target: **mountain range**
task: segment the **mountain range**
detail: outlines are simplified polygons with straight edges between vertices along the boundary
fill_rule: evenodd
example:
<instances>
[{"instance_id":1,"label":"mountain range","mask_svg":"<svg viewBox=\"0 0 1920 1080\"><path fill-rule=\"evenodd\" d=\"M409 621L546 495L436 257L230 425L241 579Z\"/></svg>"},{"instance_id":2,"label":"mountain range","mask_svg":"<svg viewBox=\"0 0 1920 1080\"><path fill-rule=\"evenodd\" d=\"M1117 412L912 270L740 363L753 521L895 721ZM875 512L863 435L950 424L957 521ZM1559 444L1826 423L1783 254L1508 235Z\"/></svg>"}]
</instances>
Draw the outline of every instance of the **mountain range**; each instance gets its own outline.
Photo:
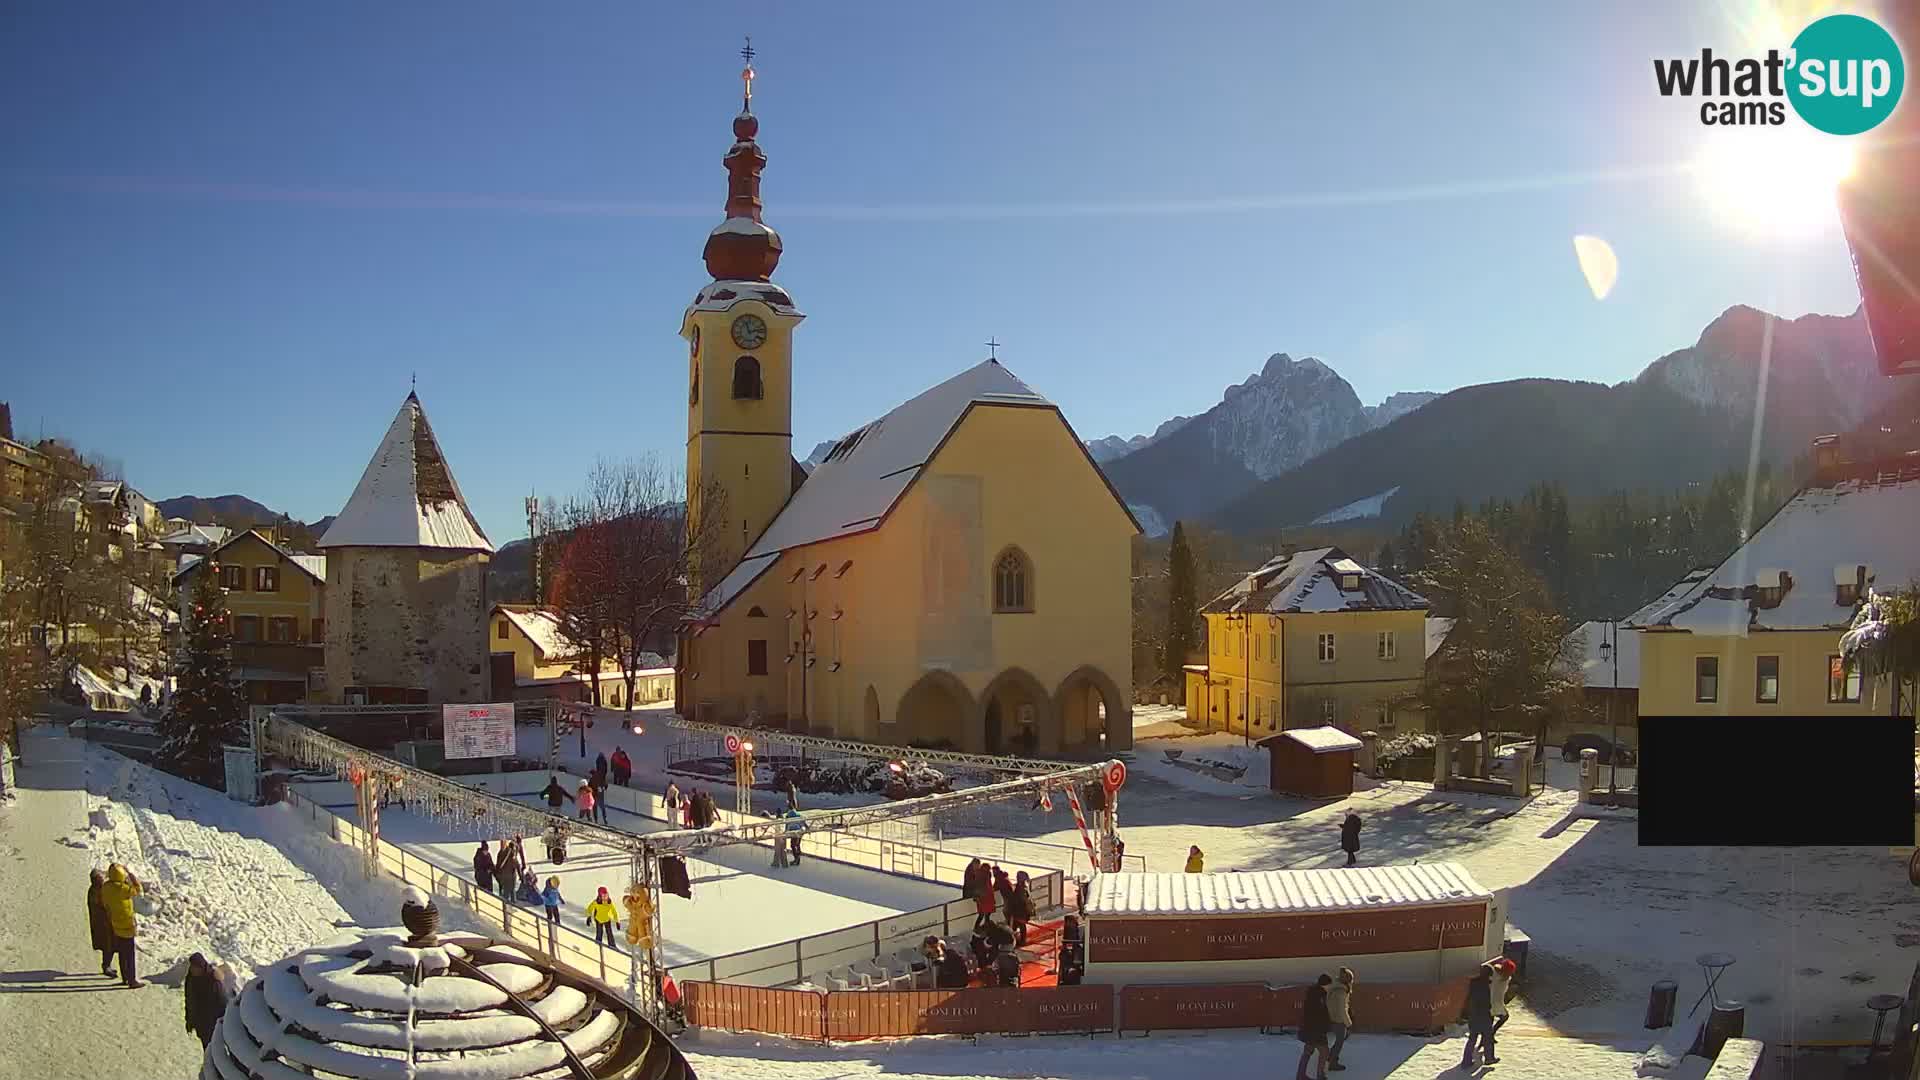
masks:
<instances>
[{"instance_id":1,"label":"mountain range","mask_svg":"<svg viewBox=\"0 0 1920 1080\"><path fill-rule=\"evenodd\" d=\"M1878 372L1863 316L1810 315L1789 321L1739 305L1710 322L1694 344L1653 360L1634 380L1617 385L1528 378L1467 387L1442 395L1396 395L1369 415L1345 381L1320 361L1273 357L1260 374L1230 389L1216 407L1103 466L1149 532L1180 518L1208 520L1233 532L1256 532L1312 523L1377 518L1392 526L1421 511L1445 512L1457 502L1516 496L1539 481L1559 481L1571 497L1592 496L1619 489L1671 490L1748 463L1751 454L1778 465L1792 462L1816 435L1853 429L1899 390Z\"/></svg>"}]
</instances>

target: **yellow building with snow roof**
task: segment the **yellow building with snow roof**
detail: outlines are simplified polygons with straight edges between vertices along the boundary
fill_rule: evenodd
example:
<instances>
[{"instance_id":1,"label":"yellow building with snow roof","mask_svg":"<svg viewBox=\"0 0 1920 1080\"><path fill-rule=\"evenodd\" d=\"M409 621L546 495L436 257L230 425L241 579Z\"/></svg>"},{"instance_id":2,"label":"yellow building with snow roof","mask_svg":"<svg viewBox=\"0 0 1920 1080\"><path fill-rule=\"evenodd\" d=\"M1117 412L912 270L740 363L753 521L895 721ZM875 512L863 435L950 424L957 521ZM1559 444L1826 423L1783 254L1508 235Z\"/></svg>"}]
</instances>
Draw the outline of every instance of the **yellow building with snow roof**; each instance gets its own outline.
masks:
<instances>
[{"instance_id":1,"label":"yellow building with snow roof","mask_svg":"<svg viewBox=\"0 0 1920 1080\"><path fill-rule=\"evenodd\" d=\"M841 439L810 475L791 456L793 332L805 316L771 277L781 254L780 236L761 221L760 174L767 160L756 143L748 70L748 100L733 125L726 218L708 238L704 260L713 279L687 308L680 330L689 348L687 479L693 525L724 538L728 572L695 584L702 616L681 635L676 697L682 714L705 721L751 722L894 745L944 745L977 752L1093 754L1130 747L1131 542L1140 528L1057 407L991 358L959 373Z\"/></svg>"}]
</instances>

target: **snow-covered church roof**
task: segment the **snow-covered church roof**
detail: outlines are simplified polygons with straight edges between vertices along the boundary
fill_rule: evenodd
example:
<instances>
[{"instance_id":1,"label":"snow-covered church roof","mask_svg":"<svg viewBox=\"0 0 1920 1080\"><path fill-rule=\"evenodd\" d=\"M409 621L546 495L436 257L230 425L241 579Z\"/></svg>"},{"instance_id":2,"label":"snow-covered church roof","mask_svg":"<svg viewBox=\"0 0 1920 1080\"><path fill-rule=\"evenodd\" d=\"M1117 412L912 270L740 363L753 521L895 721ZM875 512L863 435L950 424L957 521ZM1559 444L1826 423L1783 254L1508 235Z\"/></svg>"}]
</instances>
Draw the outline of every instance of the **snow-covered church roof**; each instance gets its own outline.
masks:
<instances>
[{"instance_id":1,"label":"snow-covered church roof","mask_svg":"<svg viewBox=\"0 0 1920 1080\"><path fill-rule=\"evenodd\" d=\"M323 548L355 546L434 548L491 552L495 550L466 504L415 394L409 393L349 500L318 544Z\"/></svg>"}]
</instances>

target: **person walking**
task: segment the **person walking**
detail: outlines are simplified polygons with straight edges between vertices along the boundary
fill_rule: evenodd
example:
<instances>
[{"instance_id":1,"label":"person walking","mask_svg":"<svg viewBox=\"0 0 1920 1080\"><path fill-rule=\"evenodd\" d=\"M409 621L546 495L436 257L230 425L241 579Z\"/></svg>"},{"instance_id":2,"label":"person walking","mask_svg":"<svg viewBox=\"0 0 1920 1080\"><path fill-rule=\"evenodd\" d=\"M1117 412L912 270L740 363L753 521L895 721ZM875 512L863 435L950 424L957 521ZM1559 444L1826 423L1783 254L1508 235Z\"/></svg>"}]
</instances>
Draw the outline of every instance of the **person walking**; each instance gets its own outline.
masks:
<instances>
[{"instance_id":1,"label":"person walking","mask_svg":"<svg viewBox=\"0 0 1920 1080\"><path fill-rule=\"evenodd\" d=\"M581 781L575 797L579 820L590 821L594 820L595 796L590 781Z\"/></svg>"},{"instance_id":2,"label":"person walking","mask_svg":"<svg viewBox=\"0 0 1920 1080\"><path fill-rule=\"evenodd\" d=\"M984 865L980 859L976 857L969 862L963 873L962 890L962 899L975 899L980 891L980 885L979 874Z\"/></svg>"},{"instance_id":3,"label":"person walking","mask_svg":"<svg viewBox=\"0 0 1920 1080\"><path fill-rule=\"evenodd\" d=\"M1327 1068L1332 1071L1343 1071L1346 1067L1340 1060L1341 1053L1352 1027L1350 1005L1356 975L1350 968L1342 967L1337 970L1335 980L1327 989L1327 1002L1332 1040Z\"/></svg>"},{"instance_id":4,"label":"person walking","mask_svg":"<svg viewBox=\"0 0 1920 1080\"><path fill-rule=\"evenodd\" d=\"M487 841L482 840L478 846L472 860L472 866L476 882L484 891L491 892L495 887L494 860Z\"/></svg>"},{"instance_id":5,"label":"person walking","mask_svg":"<svg viewBox=\"0 0 1920 1080\"><path fill-rule=\"evenodd\" d=\"M1204 855L1198 845L1190 846L1190 851L1185 864L1185 872L1195 874L1204 872Z\"/></svg>"},{"instance_id":6,"label":"person walking","mask_svg":"<svg viewBox=\"0 0 1920 1080\"><path fill-rule=\"evenodd\" d=\"M517 839L503 842L500 856L495 864L494 873L500 899L507 904L513 902L516 889L518 888L520 859Z\"/></svg>"},{"instance_id":7,"label":"person walking","mask_svg":"<svg viewBox=\"0 0 1920 1080\"><path fill-rule=\"evenodd\" d=\"M797 811L799 810L799 795L796 782L793 776L790 774L785 778L784 791L787 801L788 808Z\"/></svg>"},{"instance_id":8,"label":"person walking","mask_svg":"<svg viewBox=\"0 0 1920 1080\"><path fill-rule=\"evenodd\" d=\"M549 785L541 792L551 810L559 810L563 801L573 801L573 796L569 794L559 782L557 775L550 777Z\"/></svg>"},{"instance_id":9,"label":"person walking","mask_svg":"<svg viewBox=\"0 0 1920 1080\"><path fill-rule=\"evenodd\" d=\"M1468 1035L1460 1068L1469 1071L1477 1066L1480 1053L1484 1049L1486 1063L1497 1063L1498 1059L1495 1055L1492 1031L1493 1025L1490 969L1484 965L1475 971L1468 985L1467 1002Z\"/></svg>"},{"instance_id":10,"label":"person walking","mask_svg":"<svg viewBox=\"0 0 1920 1080\"><path fill-rule=\"evenodd\" d=\"M1511 978L1517 968L1511 959L1503 956L1489 962L1489 997L1493 1021L1488 1033L1487 1046L1490 1059L1495 1052L1495 1040L1497 1033L1510 1017L1506 1001Z\"/></svg>"},{"instance_id":11,"label":"person walking","mask_svg":"<svg viewBox=\"0 0 1920 1080\"><path fill-rule=\"evenodd\" d=\"M1308 1063L1317 1057L1320 1066L1311 1080L1325 1080L1328 1068L1328 1051L1327 1040L1331 1024L1328 1006L1328 987L1333 980L1323 972L1307 990L1299 1031L1299 1035L1303 1048L1296 1071L1296 1080L1309 1080Z\"/></svg>"},{"instance_id":12,"label":"person walking","mask_svg":"<svg viewBox=\"0 0 1920 1080\"><path fill-rule=\"evenodd\" d=\"M597 787L604 788L610 769L609 761L605 753L601 752L597 756L591 773L591 777Z\"/></svg>"},{"instance_id":13,"label":"person walking","mask_svg":"<svg viewBox=\"0 0 1920 1080\"><path fill-rule=\"evenodd\" d=\"M665 809L668 813L670 822L680 809L681 799L681 791L676 781L670 781L664 794Z\"/></svg>"},{"instance_id":14,"label":"person walking","mask_svg":"<svg viewBox=\"0 0 1920 1080\"><path fill-rule=\"evenodd\" d=\"M1027 945L1029 925L1035 914L1029 873L1020 870L1008 902L1006 914L1014 933L1017 944L1023 948Z\"/></svg>"},{"instance_id":15,"label":"person walking","mask_svg":"<svg viewBox=\"0 0 1920 1080\"><path fill-rule=\"evenodd\" d=\"M117 862L110 865L100 892L101 902L107 914L113 941L113 950L120 961L120 974L126 988L138 988L144 985L136 975L136 949L137 921L132 901L143 893L138 879Z\"/></svg>"},{"instance_id":16,"label":"person walking","mask_svg":"<svg viewBox=\"0 0 1920 1080\"><path fill-rule=\"evenodd\" d=\"M632 774L632 762L623 747L617 747L611 759L612 775L613 783L618 786L629 786Z\"/></svg>"},{"instance_id":17,"label":"person walking","mask_svg":"<svg viewBox=\"0 0 1920 1080\"><path fill-rule=\"evenodd\" d=\"M973 927L976 933L983 931L991 922L996 908L996 893L992 883L991 869L982 863L979 883L974 899L976 911L976 921Z\"/></svg>"},{"instance_id":18,"label":"person walking","mask_svg":"<svg viewBox=\"0 0 1920 1080\"><path fill-rule=\"evenodd\" d=\"M90 875L90 883L87 894L87 905L91 948L101 954L101 975L113 977L114 940L110 920L101 896L101 890L106 881L106 873L96 868Z\"/></svg>"},{"instance_id":19,"label":"person walking","mask_svg":"<svg viewBox=\"0 0 1920 1080\"><path fill-rule=\"evenodd\" d=\"M695 791L689 790L681 799L680 808L683 828L695 829L696 807Z\"/></svg>"},{"instance_id":20,"label":"person walking","mask_svg":"<svg viewBox=\"0 0 1920 1080\"><path fill-rule=\"evenodd\" d=\"M598 772L594 780L590 781L590 789L593 795L593 808L595 812L595 819L604 824L609 824L606 794L609 785L606 772Z\"/></svg>"},{"instance_id":21,"label":"person walking","mask_svg":"<svg viewBox=\"0 0 1920 1080\"><path fill-rule=\"evenodd\" d=\"M784 835L774 836L772 843L773 855L772 868L783 869L789 865L788 853L789 849ZM768 817L777 821L782 819L783 815L769 813Z\"/></svg>"},{"instance_id":22,"label":"person walking","mask_svg":"<svg viewBox=\"0 0 1920 1080\"><path fill-rule=\"evenodd\" d=\"M787 821L787 842L790 847L792 864L797 867L801 859L801 838L806 826L804 818L795 807L789 806L782 816Z\"/></svg>"},{"instance_id":23,"label":"person walking","mask_svg":"<svg viewBox=\"0 0 1920 1080\"><path fill-rule=\"evenodd\" d=\"M1084 933L1077 915L1069 914L1065 916L1058 962L1058 973L1059 985L1077 985L1081 983L1084 970Z\"/></svg>"},{"instance_id":24,"label":"person walking","mask_svg":"<svg viewBox=\"0 0 1920 1080\"><path fill-rule=\"evenodd\" d=\"M563 900L560 889L560 879L556 876L551 876L547 880L541 896L547 919L551 924L558 925L560 921L560 910Z\"/></svg>"},{"instance_id":25,"label":"person walking","mask_svg":"<svg viewBox=\"0 0 1920 1080\"><path fill-rule=\"evenodd\" d=\"M596 944L607 945L616 945L615 932L621 929L618 919L618 913L606 887L600 887L595 900L587 905L586 913L589 924L594 929Z\"/></svg>"},{"instance_id":26,"label":"person walking","mask_svg":"<svg viewBox=\"0 0 1920 1080\"><path fill-rule=\"evenodd\" d=\"M1357 855L1360 845L1359 836L1361 828L1361 819L1355 814L1350 812L1344 820L1340 828L1341 838L1341 847L1346 853L1346 867L1354 867L1357 862Z\"/></svg>"},{"instance_id":27,"label":"person walking","mask_svg":"<svg viewBox=\"0 0 1920 1080\"><path fill-rule=\"evenodd\" d=\"M196 952L189 957L188 968L183 984L185 1003L184 1017L186 1030L197 1035L204 1049L208 1046L216 1026L227 1008L227 996L218 976L203 954Z\"/></svg>"}]
</instances>

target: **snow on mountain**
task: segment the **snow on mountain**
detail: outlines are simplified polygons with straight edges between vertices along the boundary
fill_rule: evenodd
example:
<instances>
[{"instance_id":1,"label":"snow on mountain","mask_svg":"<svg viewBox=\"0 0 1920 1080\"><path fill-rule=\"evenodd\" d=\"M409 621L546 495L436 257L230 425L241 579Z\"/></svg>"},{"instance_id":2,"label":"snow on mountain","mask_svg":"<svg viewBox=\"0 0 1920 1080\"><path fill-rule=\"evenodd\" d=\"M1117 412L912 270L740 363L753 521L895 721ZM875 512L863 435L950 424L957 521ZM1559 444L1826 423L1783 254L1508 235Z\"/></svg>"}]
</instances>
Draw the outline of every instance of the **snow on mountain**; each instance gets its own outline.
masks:
<instances>
[{"instance_id":1,"label":"snow on mountain","mask_svg":"<svg viewBox=\"0 0 1920 1080\"><path fill-rule=\"evenodd\" d=\"M1372 518L1380 516L1387 501L1400 490L1399 485L1378 493L1352 502L1316 517L1308 524L1317 525L1324 525L1353 520Z\"/></svg>"},{"instance_id":2,"label":"snow on mountain","mask_svg":"<svg viewBox=\"0 0 1920 1080\"><path fill-rule=\"evenodd\" d=\"M1259 373L1225 391L1221 404L1204 415L1215 450L1237 459L1260 480L1269 479L1372 427L1358 397L1345 379L1319 360L1311 357L1296 361L1284 353L1274 354Z\"/></svg>"},{"instance_id":3,"label":"snow on mountain","mask_svg":"<svg viewBox=\"0 0 1920 1080\"><path fill-rule=\"evenodd\" d=\"M1402 392L1391 395L1378 405L1363 407L1372 428L1383 427L1404 415L1427 404L1442 395L1435 392Z\"/></svg>"},{"instance_id":4,"label":"snow on mountain","mask_svg":"<svg viewBox=\"0 0 1920 1080\"><path fill-rule=\"evenodd\" d=\"M1128 508L1139 524L1145 536L1155 538L1166 535L1171 531L1171 526L1153 506L1129 504Z\"/></svg>"},{"instance_id":5,"label":"snow on mountain","mask_svg":"<svg viewBox=\"0 0 1920 1080\"><path fill-rule=\"evenodd\" d=\"M1193 419L1191 416L1177 416L1160 424L1151 435L1136 435L1130 438L1113 435L1086 442L1087 449L1096 462L1106 462L1144 448L1173 433Z\"/></svg>"},{"instance_id":6,"label":"snow on mountain","mask_svg":"<svg viewBox=\"0 0 1920 1080\"><path fill-rule=\"evenodd\" d=\"M802 463L810 472L825 460L838 440L831 439L819 443Z\"/></svg>"}]
</instances>

